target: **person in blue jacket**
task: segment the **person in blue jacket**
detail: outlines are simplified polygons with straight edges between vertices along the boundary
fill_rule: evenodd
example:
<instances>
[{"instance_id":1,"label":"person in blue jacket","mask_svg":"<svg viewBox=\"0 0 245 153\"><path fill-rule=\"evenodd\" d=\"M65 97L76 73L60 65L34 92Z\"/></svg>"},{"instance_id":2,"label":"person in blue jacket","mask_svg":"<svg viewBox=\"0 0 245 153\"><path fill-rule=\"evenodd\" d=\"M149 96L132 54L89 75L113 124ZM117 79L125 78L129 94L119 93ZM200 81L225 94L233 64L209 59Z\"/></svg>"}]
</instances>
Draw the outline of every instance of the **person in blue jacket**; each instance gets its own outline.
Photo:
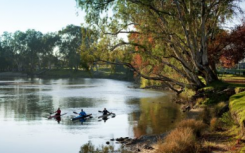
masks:
<instances>
[{"instance_id":1,"label":"person in blue jacket","mask_svg":"<svg viewBox=\"0 0 245 153\"><path fill-rule=\"evenodd\" d=\"M83 110L82 108L81 111L79 114L81 117L85 117L86 115L86 114Z\"/></svg>"}]
</instances>

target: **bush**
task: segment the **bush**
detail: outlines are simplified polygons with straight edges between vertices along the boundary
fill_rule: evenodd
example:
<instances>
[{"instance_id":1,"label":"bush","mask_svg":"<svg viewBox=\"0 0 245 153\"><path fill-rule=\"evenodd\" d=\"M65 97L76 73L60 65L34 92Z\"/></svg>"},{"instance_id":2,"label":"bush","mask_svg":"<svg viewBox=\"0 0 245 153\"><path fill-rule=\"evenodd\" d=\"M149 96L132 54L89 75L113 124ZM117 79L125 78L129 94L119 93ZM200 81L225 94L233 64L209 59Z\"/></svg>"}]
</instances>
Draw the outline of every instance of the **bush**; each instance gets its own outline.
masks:
<instances>
[{"instance_id":1,"label":"bush","mask_svg":"<svg viewBox=\"0 0 245 153\"><path fill-rule=\"evenodd\" d=\"M234 125L235 124L234 121L231 116L230 112L225 112L227 113L224 113L220 119L220 120L224 125L229 127L230 126Z\"/></svg>"},{"instance_id":2,"label":"bush","mask_svg":"<svg viewBox=\"0 0 245 153\"><path fill-rule=\"evenodd\" d=\"M182 128L187 128L187 127L191 128L196 136L200 136L202 131L208 126L201 121L199 121L192 119L187 119L189 120L184 120L180 122L177 126L177 127Z\"/></svg>"},{"instance_id":3,"label":"bush","mask_svg":"<svg viewBox=\"0 0 245 153\"><path fill-rule=\"evenodd\" d=\"M163 143L159 144L158 148L156 151L156 153L192 153L197 152L197 146L195 142L195 136L193 132L193 129L189 127L180 127L175 129L168 135L167 135Z\"/></svg>"}]
</instances>

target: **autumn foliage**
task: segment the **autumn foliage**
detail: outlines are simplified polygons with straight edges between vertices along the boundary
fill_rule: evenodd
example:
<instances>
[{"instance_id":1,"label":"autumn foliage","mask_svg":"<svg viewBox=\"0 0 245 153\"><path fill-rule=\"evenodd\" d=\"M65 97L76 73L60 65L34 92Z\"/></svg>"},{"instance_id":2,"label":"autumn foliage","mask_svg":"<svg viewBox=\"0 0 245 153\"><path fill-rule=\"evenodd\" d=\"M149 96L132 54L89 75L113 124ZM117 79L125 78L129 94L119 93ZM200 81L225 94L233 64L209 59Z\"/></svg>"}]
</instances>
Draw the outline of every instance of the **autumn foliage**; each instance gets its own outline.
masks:
<instances>
[{"instance_id":1,"label":"autumn foliage","mask_svg":"<svg viewBox=\"0 0 245 153\"><path fill-rule=\"evenodd\" d=\"M209 60L213 63L211 64L215 64L219 62L223 65L222 66L227 68L232 67L245 57L245 23L241 24L243 25L238 26L230 32L224 30L219 33L212 39L209 42L208 50L209 54Z\"/></svg>"}]
</instances>

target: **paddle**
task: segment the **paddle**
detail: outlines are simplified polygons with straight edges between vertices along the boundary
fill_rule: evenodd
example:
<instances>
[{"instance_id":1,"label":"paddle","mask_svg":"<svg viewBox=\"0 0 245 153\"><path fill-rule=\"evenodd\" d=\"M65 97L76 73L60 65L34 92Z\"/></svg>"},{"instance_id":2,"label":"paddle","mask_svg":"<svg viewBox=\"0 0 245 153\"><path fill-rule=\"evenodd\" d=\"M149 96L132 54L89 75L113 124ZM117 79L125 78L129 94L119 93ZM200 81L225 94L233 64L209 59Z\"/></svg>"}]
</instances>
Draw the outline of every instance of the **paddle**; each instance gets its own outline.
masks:
<instances>
[{"instance_id":1,"label":"paddle","mask_svg":"<svg viewBox=\"0 0 245 153\"><path fill-rule=\"evenodd\" d=\"M49 116L48 119L55 118L56 117L60 117L67 114L68 113L64 113L62 114L53 116Z\"/></svg>"},{"instance_id":2,"label":"paddle","mask_svg":"<svg viewBox=\"0 0 245 153\"><path fill-rule=\"evenodd\" d=\"M114 114L116 113L110 112L108 111L109 114ZM99 110L98 112L102 113L104 112Z\"/></svg>"},{"instance_id":3,"label":"paddle","mask_svg":"<svg viewBox=\"0 0 245 153\"><path fill-rule=\"evenodd\" d=\"M112 118L114 118L116 114L112 112L109 112L108 110L108 114L97 117L99 118L108 117L106 116L112 115ZM98 112L103 113L103 111L98 110Z\"/></svg>"},{"instance_id":4,"label":"paddle","mask_svg":"<svg viewBox=\"0 0 245 153\"><path fill-rule=\"evenodd\" d=\"M93 118L91 115L93 114L86 114L88 115L84 116L84 118L89 117L89 118ZM72 112L75 114L80 114L74 111Z\"/></svg>"},{"instance_id":5,"label":"paddle","mask_svg":"<svg viewBox=\"0 0 245 153\"><path fill-rule=\"evenodd\" d=\"M54 113L50 112L49 111L50 116L47 117L50 118L51 117L52 119L51 115L57 112L52 112Z\"/></svg>"}]
</instances>

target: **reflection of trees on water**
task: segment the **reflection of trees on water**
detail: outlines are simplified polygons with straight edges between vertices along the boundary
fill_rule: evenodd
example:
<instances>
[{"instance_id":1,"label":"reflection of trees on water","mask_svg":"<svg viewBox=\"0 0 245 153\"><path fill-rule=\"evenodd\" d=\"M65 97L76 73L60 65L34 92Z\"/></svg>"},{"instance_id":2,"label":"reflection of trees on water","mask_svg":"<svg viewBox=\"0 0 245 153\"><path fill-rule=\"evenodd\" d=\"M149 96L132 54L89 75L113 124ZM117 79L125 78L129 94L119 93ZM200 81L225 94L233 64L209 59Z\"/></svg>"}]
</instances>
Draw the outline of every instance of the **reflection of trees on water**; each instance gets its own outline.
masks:
<instances>
[{"instance_id":1,"label":"reflection of trees on water","mask_svg":"<svg viewBox=\"0 0 245 153\"><path fill-rule=\"evenodd\" d=\"M74 97L76 98L72 97L67 97L69 98L65 98L60 101L60 104L65 107L68 108L81 108L81 106L86 107L90 107L99 105L100 101L101 101L100 99L88 98Z\"/></svg>"},{"instance_id":2,"label":"reflection of trees on water","mask_svg":"<svg viewBox=\"0 0 245 153\"><path fill-rule=\"evenodd\" d=\"M4 113L5 117L9 117L13 115L14 112L14 116L16 119L25 118L25 120L33 120L38 117L42 116L45 112L46 116L48 112L52 112L53 108L52 99L49 95L49 97L42 95L34 94L39 91L41 90L37 88L21 88L18 86L13 86L12 88L8 88L7 90L3 88L2 91L5 90L6 93L12 96L6 97L4 97L6 103L2 103L2 107L4 107Z\"/></svg>"},{"instance_id":3,"label":"reflection of trees on water","mask_svg":"<svg viewBox=\"0 0 245 153\"><path fill-rule=\"evenodd\" d=\"M57 110L56 106L60 106L64 108L74 108L83 106L84 107L91 107L97 103L96 99L86 98L77 98L79 97L73 98L57 98L51 95L43 94L42 93L44 90L45 92L54 91L57 87L57 89L64 88L68 89L73 87L73 83L75 89L78 82L78 80L80 84L85 82L89 82L92 80L80 79L75 80L71 79L53 79L55 80L50 79L44 80L46 79L27 79L22 80L21 78L19 81L28 81L26 82L21 82L12 84L8 84L0 86L1 94L4 101L3 103L0 103L0 107L4 108L4 114L5 118L13 117L17 120L34 120L41 117L45 117L49 116L49 113ZM55 104L58 104L54 107L54 106Z\"/></svg>"},{"instance_id":4,"label":"reflection of trees on water","mask_svg":"<svg viewBox=\"0 0 245 153\"><path fill-rule=\"evenodd\" d=\"M138 121L137 125L133 125L134 137L138 137L145 134L158 134L163 133L170 130L170 129L174 127L174 123L179 121L181 117L181 113L179 109L179 106L174 103L171 102L171 97L169 96L165 96L167 97L162 97L157 99L151 100L153 99L142 98L139 104L140 110L140 112L135 112L131 114L129 120L134 121Z\"/></svg>"},{"instance_id":5,"label":"reflection of trees on water","mask_svg":"<svg viewBox=\"0 0 245 153\"><path fill-rule=\"evenodd\" d=\"M118 149L115 149L114 146L109 145L107 146L102 145L98 147L95 147L91 142L90 140L88 143L83 145L80 150L79 153L132 153L132 152L122 148L122 147Z\"/></svg>"}]
</instances>

